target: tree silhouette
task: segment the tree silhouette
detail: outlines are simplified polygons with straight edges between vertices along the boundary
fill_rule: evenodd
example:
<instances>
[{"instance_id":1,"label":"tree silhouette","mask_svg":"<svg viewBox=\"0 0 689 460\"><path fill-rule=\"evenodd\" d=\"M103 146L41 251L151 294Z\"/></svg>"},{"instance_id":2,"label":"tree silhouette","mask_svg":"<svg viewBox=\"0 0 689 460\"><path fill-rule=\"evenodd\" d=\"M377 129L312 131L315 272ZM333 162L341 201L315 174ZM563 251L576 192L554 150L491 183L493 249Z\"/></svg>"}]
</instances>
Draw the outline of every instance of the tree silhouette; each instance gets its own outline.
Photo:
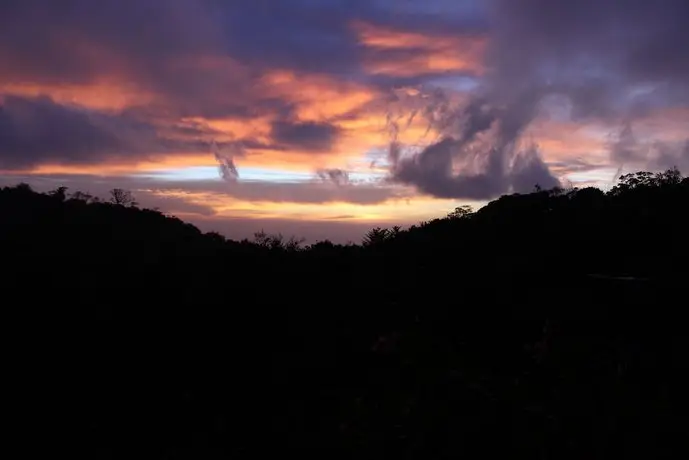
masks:
<instances>
[{"instance_id":1,"label":"tree silhouette","mask_svg":"<svg viewBox=\"0 0 689 460\"><path fill-rule=\"evenodd\" d=\"M120 188L115 188L110 191L110 202L117 205L128 207L135 207L139 205L135 200L131 192Z\"/></svg>"},{"instance_id":2,"label":"tree silhouette","mask_svg":"<svg viewBox=\"0 0 689 460\"><path fill-rule=\"evenodd\" d=\"M364 237L363 241L363 245L367 247L379 245L384 242L391 238L392 232L388 229L377 227L368 232Z\"/></svg>"},{"instance_id":3,"label":"tree silhouette","mask_svg":"<svg viewBox=\"0 0 689 460\"><path fill-rule=\"evenodd\" d=\"M71 199L77 201L81 201L87 203L94 201L99 201L98 198L88 193L83 192L79 191L75 191L71 196Z\"/></svg>"},{"instance_id":4,"label":"tree silhouette","mask_svg":"<svg viewBox=\"0 0 689 460\"><path fill-rule=\"evenodd\" d=\"M268 234L262 230L254 234L254 243L260 247L270 249L278 250L295 251L300 250L306 239L301 238L297 238L293 236L286 240L282 234Z\"/></svg>"},{"instance_id":5,"label":"tree silhouette","mask_svg":"<svg viewBox=\"0 0 689 460\"><path fill-rule=\"evenodd\" d=\"M66 193L68 189L68 187L67 187L62 186L49 192L48 194L53 197L60 201L64 201L66 198Z\"/></svg>"},{"instance_id":6,"label":"tree silhouette","mask_svg":"<svg viewBox=\"0 0 689 460\"><path fill-rule=\"evenodd\" d=\"M473 210L471 206L467 205L463 205L455 208L454 211L450 212L447 216L448 219L457 219L469 217L473 214Z\"/></svg>"}]
</instances>

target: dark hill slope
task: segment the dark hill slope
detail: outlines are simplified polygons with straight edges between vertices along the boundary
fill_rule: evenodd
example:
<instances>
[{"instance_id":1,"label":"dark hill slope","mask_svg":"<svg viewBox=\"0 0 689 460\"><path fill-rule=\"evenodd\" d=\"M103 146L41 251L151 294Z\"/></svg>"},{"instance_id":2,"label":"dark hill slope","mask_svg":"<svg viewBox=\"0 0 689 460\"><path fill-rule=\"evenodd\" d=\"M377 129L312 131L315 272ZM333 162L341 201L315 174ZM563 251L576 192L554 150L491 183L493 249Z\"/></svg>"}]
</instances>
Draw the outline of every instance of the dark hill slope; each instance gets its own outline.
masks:
<instances>
[{"instance_id":1,"label":"dark hill slope","mask_svg":"<svg viewBox=\"0 0 689 460\"><path fill-rule=\"evenodd\" d=\"M25 445L82 450L96 457L202 458L255 457L267 452L348 458L526 455L530 458L603 458L634 455L675 456L673 441L682 434L680 405L688 344L684 325L689 231L689 180L672 172L626 176L608 194L595 189L543 191L502 197L475 213L460 209L448 216L405 230L372 229L361 246L344 246L323 242L304 249L265 234L254 242L231 242L155 211L67 196L64 189L38 195L25 186L0 189L0 249L3 263L2 298L8 326L7 400L16 406L14 425L26 438Z\"/></svg>"}]
</instances>

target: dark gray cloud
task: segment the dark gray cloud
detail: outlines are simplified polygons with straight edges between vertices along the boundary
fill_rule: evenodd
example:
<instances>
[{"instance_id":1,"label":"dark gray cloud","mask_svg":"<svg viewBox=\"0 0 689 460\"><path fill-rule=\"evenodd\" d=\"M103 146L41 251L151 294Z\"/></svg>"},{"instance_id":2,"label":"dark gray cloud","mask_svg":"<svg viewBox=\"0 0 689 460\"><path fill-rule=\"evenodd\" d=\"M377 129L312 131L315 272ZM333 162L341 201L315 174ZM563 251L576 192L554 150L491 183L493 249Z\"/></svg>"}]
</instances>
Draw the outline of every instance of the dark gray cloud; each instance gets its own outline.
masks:
<instances>
[{"instance_id":1,"label":"dark gray cloud","mask_svg":"<svg viewBox=\"0 0 689 460\"><path fill-rule=\"evenodd\" d=\"M441 139L410 156L402 156L395 136L390 147L391 180L416 187L423 192L440 198L457 198L483 200L493 198L506 193L531 191L536 184L544 188L551 188L559 185L558 179L554 177L535 146L520 148L521 135L535 117L541 94L538 89L514 94L514 99L499 107L493 93L476 94L467 104L460 108L453 108L441 92L433 94L424 114L428 120L429 126L434 128L440 133ZM398 133L396 121L391 132ZM487 136L487 140L480 137Z\"/></svg>"},{"instance_id":2,"label":"dark gray cloud","mask_svg":"<svg viewBox=\"0 0 689 460\"><path fill-rule=\"evenodd\" d=\"M560 95L570 104L571 116L577 120L596 120L611 123L626 123L648 114L650 110L689 102L689 3L684 0L666 0L651 2L644 0L489 0L491 29L487 63L488 72L467 106L460 110L450 110L443 95L431 98L428 104L429 123L441 132L441 140L409 158L402 157L394 136L391 150L392 180L419 187L421 191L443 197L472 198L491 198L509 190L520 191L530 188L536 182L545 187L556 185L557 181L534 148L519 152L517 148L523 132L539 114L540 104L547 96ZM617 162L632 161L654 167L663 167L671 162L684 164L684 144L671 145L660 142L642 146L628 134L612 148L611 159ZM456 164L468 158L479 159L482 167L478 173L456 172ZM473 145L476 136L490 130L490 141L479 147Z\"/></svg>"},{"instance_id":3,"label":"dark gray cloud","mask_svg":"<svg viewBox=\"0 0 689 460\"><path fill-rule=\"evenodd\" d=\"M220 176L224 181L233 183L239 179L239 173L234 161L235 157L244 156L244 148L239 144L229 146L224 149L219 148L217 144L213 142L211 147L215 158L218 163L218 168Z\"/></svg>"},{"instance_id":4,"label":"dark gray cloud","mask_svg":"<svg viewBox=\"0 0 689 460\"><path fill-rule=\"evenodd\" d=\"M681 142L672 143L670 142L655 142L654 147L657 155L653 158L653 162L657 165L655 169L667 169L676 167L682 171L689 171L689 138Z\"/></svg>"},{"instance_id":5,"label":"dark gray cloud","mask_svg":"<svg viewBox=\"0 0 689 460\"><path fill-rule=\"evenodd\" d=\"M657 170L664 170L676 167L681 170L689 170L689 137L682 141L664 141L639 139L635 134L632 123L626 123L610 146L611 159L621 167L628 166L633 168L648 167Z\"/></svg>"},{"instance_id":6,"label":"dark gray cloud","mask_svg":"<svg viewBox=\"0 0 689 460\"><path fill-rule=\"evenodd\" d=\"M94 164L104 160L130 158L144 159L155 154L210 150L210 143L204 139L212 138L214 133L194 124L180 124L159 130L155 125L126 113L111 114L58 104L48 97L27 98L0 94L0 169L18 169L31 167L46 162L61 164Z\"/></svg>"},{"instance_id":7,"label":"dark gray cloud","mask_svg":"<svg viewBox=\"0 0 689 460\"><path fill-rule=\"evenodd\" d=\"M546 189L552 188L560 185L559 181L555 178L544 163L538 151L533 147L520 151L511 146L501 150L494 147L490 151L480 153L487 163L480 172L453 172L453 161L464 153L462 142L452 138L447 138L431 145L412 157L398 160L393 166L392 181L415 186L422 192L440 198L454 198L478 200L487 200L510 192L526 193L534 190L536 185Z\"/></svg>"},{"instance_id":8,"label":"dark gray cloud","mask_svg":"<svg viewBox=\"0 0 689 460\"><path fill-rule=\"evenodd\" d=\"M316 174L319 179L326 183L331 183L337 186L351 185L349 173L347 171L337 168L331 168L329 169L322 169L317 171Z\"/></svg>"},{"instance_id":9,"label":"dark gray cloud","mask_svg":"<svg viewBox=\"0 0 689 460\"><path fill-rule=\"evenodd\" d=\"M689 14L689 3L684 0L585 0L573 2L565 0L492 0L493 10L491 39L488 58L491 69L486 82L495 94L505 97L517 92L538 90L543 94L562 94L568 98L573 107L573 115L578 118L599 118L622 121L643 115L650 109L669 105L689 103Z\"/></svg>"},{"instance_id":10,"label":"dark gray cloud","mask_svg":"<svg viewBox=\"0 0 689 460\"><path fill-rule=\"evenodd\" d=\"M503 91L517 90L538 85L552 92L566 93L582 115L603 113L623 117L633 115L633 108L642 105L661 103L677 103L679 97L689 101L689 18L689 3L684 0L585 0L574 2L563 0L493 0L493 27L489 59L493 67L492 84L500 86Z\"/></svg>"},{"instance_id":11,"label":"dark gray cloud","mask_svg":"<svg viewBox=\"0 0 689 460\"><path fill-rule=\"evenodd\" d=\"M304 122L294 122L281 120L273 123L271 133L272 139L276 144L318 153L328 153L338 136L339 130L336 126L326 123Z\"/></svg>"},{"instance_id":12,"label":"dark gray cloud","mask_svg":"<svg viewBox=\"0 0 689 460\"><path fill-rule=\"evenodd\" d=\"M4 168L18 168L34 166L40 162L51 161L66 163L92 162L109 157L134 153L140 154L153 151L157 143L157 135L151 126L122 117L105 115L66 107L55 103L48 98L39 98L31 99L12 96L5 96L0 105L0 166Z\"/></svg>"}]
</instances>

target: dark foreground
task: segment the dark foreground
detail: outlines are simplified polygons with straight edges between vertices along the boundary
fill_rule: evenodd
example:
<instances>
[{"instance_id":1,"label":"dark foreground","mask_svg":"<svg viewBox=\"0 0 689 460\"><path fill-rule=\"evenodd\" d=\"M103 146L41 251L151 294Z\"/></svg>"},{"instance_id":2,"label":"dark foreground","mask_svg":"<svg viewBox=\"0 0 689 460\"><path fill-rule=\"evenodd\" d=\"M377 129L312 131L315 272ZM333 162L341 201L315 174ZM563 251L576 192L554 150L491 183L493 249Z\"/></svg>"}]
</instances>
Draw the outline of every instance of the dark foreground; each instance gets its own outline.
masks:
<instances>
[{"instance_id":1,"label":"dark foreground","mask_svg":"<svg viewBox=\"0 0 689 460\"><path fill-rule=\"evenodd\" d=\"M371 231L362 247L321 243L305 249L263 236L257 243L229 242L153 211L68 197L64 191L42 196L22 187L0 190L1 246L4 266L3 297L8 329L7 401L17 408L15 426L27 450L39 446L57 454L83 452L93 458L252 458L270 454L333 458L491 458L496 455L531 458L675 458L686 433L686 414L681 408L689 346L685 324L689 215L689 181L671 173L625 177L617 188L606 194L596 190L550 191L501 198L475 214L462 211L406 231Z\"/></svg>"}]
</instances>

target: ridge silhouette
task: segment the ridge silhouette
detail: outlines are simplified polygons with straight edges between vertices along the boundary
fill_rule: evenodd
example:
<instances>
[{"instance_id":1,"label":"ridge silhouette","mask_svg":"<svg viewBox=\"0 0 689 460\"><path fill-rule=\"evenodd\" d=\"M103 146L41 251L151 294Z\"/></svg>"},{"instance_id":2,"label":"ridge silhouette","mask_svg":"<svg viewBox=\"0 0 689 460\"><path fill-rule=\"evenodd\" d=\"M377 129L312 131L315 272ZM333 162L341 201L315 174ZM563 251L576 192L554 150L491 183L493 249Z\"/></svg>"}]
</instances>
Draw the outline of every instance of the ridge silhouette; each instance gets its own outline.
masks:
<instances>
[{"instance_id":1,"label":"ridge silhouette","mask_svg":"<svg viewBox=\"0 0 689 460\"><path fill-rule=\"evenodd\" d=\"M18 404L14 424L32 426L26 442L88 452L93 458L249 458L271 453L334 458L445 458L461 456L521 455L536 458L676 457L675 443L685 434L680 406L689 345L683 321L689 245L689 180L673 171L624 175L608 193L594 188L540 190L501 197L476 212L461 206L446 216L405 229L372 229L359 245L340 245L325 241L304 247L300 240L260 232L253 241L231 241L154 210L140 209L131 193L116 188L107 200L62 188L38 194L25 184L0 189L0 247L3 264L3 305L10 328L6 396Z\"/></svg>"}]
</instances>

